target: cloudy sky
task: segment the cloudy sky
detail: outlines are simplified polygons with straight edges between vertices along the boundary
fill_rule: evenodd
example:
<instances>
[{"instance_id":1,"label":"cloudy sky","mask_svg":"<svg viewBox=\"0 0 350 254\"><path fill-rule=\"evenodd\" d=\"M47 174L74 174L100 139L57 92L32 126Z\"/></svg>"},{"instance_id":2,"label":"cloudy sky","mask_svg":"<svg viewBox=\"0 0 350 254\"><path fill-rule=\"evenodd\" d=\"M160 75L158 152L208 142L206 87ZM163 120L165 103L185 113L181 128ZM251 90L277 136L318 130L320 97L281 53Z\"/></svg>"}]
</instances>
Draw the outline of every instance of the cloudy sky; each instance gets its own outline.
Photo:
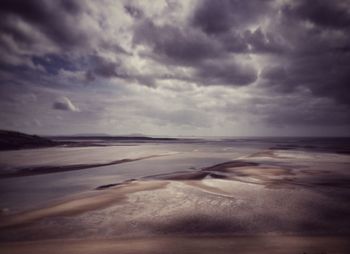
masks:
<instances>
[{"instance_id":1,"label":"cloudy sky","mask_svg":"<svg viewBox=\"0 0 350 254\"><path fill-rule=\"evenodd\" d=\"M350 1L308 0L301 1L273 0L181 0L124 1L110 0L40 0L36 1L16 0L1 0L0 8L0 128L39 134L55 134L98 133L120 134L141 133L151 135L242 136L261 136L350 135Z\"/></svg>"}]
</instances>

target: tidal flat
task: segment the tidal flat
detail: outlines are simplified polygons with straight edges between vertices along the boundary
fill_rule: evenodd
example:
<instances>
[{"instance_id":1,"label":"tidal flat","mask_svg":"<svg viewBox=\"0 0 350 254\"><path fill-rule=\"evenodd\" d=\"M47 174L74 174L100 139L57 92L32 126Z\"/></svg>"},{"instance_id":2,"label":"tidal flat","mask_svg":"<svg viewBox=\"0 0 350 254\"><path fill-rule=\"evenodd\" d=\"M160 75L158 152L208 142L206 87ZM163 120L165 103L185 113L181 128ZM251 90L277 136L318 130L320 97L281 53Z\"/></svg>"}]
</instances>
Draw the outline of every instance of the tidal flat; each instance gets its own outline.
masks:
<instances>
[{"instance_id":1,"label":"tidal flat","mask_svg":"<svg viewBox=\"0 0 350 254\"><path fill-rule=\"evenodd\" d=\"M0 151L0 253L48 253L89 253L305 253L349 253L350 249L350 160L348 139L267 138L257 139L195 139L157 140L119 142L101 139L98 143L104 145L64 146L7 151Z\"/></svg>"}]
</instances>

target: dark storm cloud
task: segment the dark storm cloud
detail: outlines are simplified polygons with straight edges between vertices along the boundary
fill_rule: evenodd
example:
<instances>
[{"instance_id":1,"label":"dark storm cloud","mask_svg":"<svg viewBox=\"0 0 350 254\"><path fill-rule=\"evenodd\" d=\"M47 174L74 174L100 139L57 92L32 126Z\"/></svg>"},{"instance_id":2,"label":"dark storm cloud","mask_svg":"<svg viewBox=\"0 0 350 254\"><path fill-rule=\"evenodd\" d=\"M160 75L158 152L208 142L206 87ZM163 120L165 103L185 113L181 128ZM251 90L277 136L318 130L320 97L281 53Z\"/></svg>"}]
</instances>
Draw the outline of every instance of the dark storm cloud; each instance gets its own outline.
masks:
<instances>
[{"instance_id":1,"label":"dark storm cloud","mask_svg":"<svg viewBox=\"0 0 350 254\"><path fill-rule=\"evenodd\" d=\"M253 67L249 66L242 66L234 62L230 63L218 62L207 62L202 64L198 70L197 76L201 83L209 85L231 85L229 84L238 85L247 85L253 83L257 78L257 71Z\"/></svg>"},{"instance_id":2,"label":"dark storm cloud","mask_svg":"<svg viewBox=\"0 0 350 254\"><path fill-rule=\"evenodd\" d=\"M208 58L220 56L221 52L217 43L209 38L204 34L197 30L177 27L169 25L159 26L155 25L152 21L147 19L140 22L135 28L133 42L137 44L143 43L152 48L155 57L173 64L188 65L196 64Z\"/></svg>"},{"instance_id":3,"label":"dark storm cloud","mask_svg":"<svg viewBox=\"0 0 350 254\"><path fill-rule=\"evenodd\" d=\"M309 89L315 96L328 97L340 103L350 105L350 96L348 83L350 79L350 52L347 45L350 45L350 38L348 26L348 20L350 20L350 6L344 1L336 1L332 2L322 1L299 1L293 6L284 6L282 9L282 17L280 21L277 25L277 30L289 44L289 48L280 49L282 53L275 56L277 61L283 64L268 66L264 67L261 77L265 85L283 92L291 92L298 88L302 88Z\"/></svg>"},{"instance_id":4,"label":"dark storm cloud","mask_svg":"<svg viewBox=\"0 0 350 254\"><path fill-rule=\"evenodd\" d=\"M147 101L154 100L155 105L144 118L156 120L163 125L204 126L207 115L198 117L200 110L186 110L194 105L205 105L209 112L212 106L218 119L225 119L231 114L235 116L231 119L262 119L276 126L285 124L310 126L315 125L338 125L349 124L350 100L349 82L350 78L350 1L297 0L293 1L261 0L242 1L238 0L168 1L153 4L143 1L104 1L105 6L96 1L60 0L55 1L45 0L32 1L2 0L0 4L0 80L2 87L18 87L12 92L2 92L1 99L6 95L18 97L24 84L30 90L47 90L57 98L57 94L63 94L74 100L74 104L68 99L51 100L45 104L39 100L35 110L41 106L46 110L48 105L55 109L78 112L76 104L82 109L76 114L65 114L59 110L52 113L68 115L82 115L89 106L97 108L93 102L84 108L84 99L76 100L74 92L84 97L87 89L125 89L130 91L127 97L137 95L135 101L125 103L125 108L131 110L146 99L143 93L148 94ZM112 115L113 107L99 111L97 119ZM178 101L171 103L169 98L182 97L187 96L188 102ZM6 100L6 111L11 112L12 101ZM252 99L258 96L266 96L262 103ZM223 97L214 98L209 91L215 91ZM224 108L233 101L237 104L231 107ZM130 111L122 117L130 118ZM138 84L144 87L134 86L128 84Z\"/></svg>"},{"instance_id":5,"label":"dark storm cloud","mask_svg":"<svg viewBox=\"0 0 350 254\"><path fill-rule=\"evenodd\" d=\"M128 5L128 4L124 6L125 11L132 17L138 19L144 16L143 11L140 9L132 5Z\"/></svg>"},{"instance_id":6,"label":"dark storm cloud","mask_svg":"<svg viewBox=\"0 0 350 254\"><path fill-rule=\"evenodd\" d=\"M264 54L268 53L275 54L281 54L286 53L290 50L289 48L282 39L275 35L275 34L267 32L263 32L261 28L260 27L253 31L246 30L244 33L243 37L246 44L251 46L251 48L248 52L260 54Z\"/></svg>"},{"instance_id":7,"label":"dark storm cloud","mask_svg":"<svg viewBox=\"0 0 350 254\"><path fill-rule=\"evenodd\" d=\"M296 7L292 8L287 6L284 11L289 15L297 16L301 19L307 20L315 24L326 28L337 29L346 29L350 27L349 2L340 0L330 1L319 0L309 1L303 0L305 1L296 1Z\"/></svg>"},{"instance_id":8,"label":"dark storm cloud","mask_svg":"<svg viewBox=\"0 0 350 254\"><path fill-rule=\"evenodd\" d=\"M143 85L152 86L154 85L154 81L153 77L141 73L128 71L126 67L124 66L122 62L118 61L112 61L108 59L98 56L94 55L88 57L88 69L85 73L85 77L87 81L93 81L99 77L107 79L112 78L117 78L122 79L128 81L136 82Z\"/></svg>"},{"instance_id":9,"label":"dark storm cloud","mask_svg":"<svg viewBox=\"0 0 350 254\"><path fill-rule=\"evenodd\" d=\"M102 40L99 43L98 47L108 51L112 52L116 54L130 56L132 55L132 53L128 51L121 46L117 43L112 41L108 41Z\"/></svg>"},{"instance_id":10,"label":"dark storm cloud","mask_svg":"<svg viewBox=\"0 0 350 254\"><path fill-rule=\"evenodd\" d=\"M239 53L274 53L282 50L282 43L278 37L271 33L263 32L260 27L253 31L249 30L249 26L258 24L260 25L267 15L277 14L278 10L272 8L273 1L267 0L252 0L248 1L226 0L213 1L207 0L205 1L200 1L198 6L191 17L190 24L195 27L200 29L211 37L215 37L225 48L228 52Z\"/></svg>"},{"instance_id":11,"label":"dark storm cloud","mask_svg":"<svg viewBox=\"0 0 350 254\"><path fill-rule=\"evenodd\" d=\"M254 82L257 77L257 71L250 66L246 66L233 59L226 61L231 58L229 53L221 41L216 40L208 36L200 30L193 28L181 28L169 25L162 26L158 26L149 20L144 20L135 28L134 41L135 44L147 44L152 50L152 58L170 65L193 67L195 75L186 80L193 81L200 85L246 85ZM241 48L245 47L244 44L240 45L236 45L232 44L232 47ZM184 77L178 77L180 80Z\"/></svg>"},{"instance_id":12,"label":"dark storm cloud","mask_svg":"<svg viewBox=\"0 0 350 254\"><path fill-rule=\"evenodd\" d=\"M76 50L85 48L87 44L89 35L81 28L78 21L85 8L80 1L70 0L48 1L47 0L39 1L4 0L0 2L0 52L1 56L0 63L0 82L4 83L9 81L17 83L25 83L32 82L34 86L44 84L51 85L60 83L59 80L51 80L45 75L58 75L61 70L67 70L73 72L80 70L75 64L76 57L70 57L77 54Z\"/></svg>"},{"instance_id":13,"label":"dark storm cloud","mask_svg":"<svg viewBox=\"0 0 350 254\"><path fill-rule=\"evenodd\" d=\"M336 54L324 55L304 57L297 57L290 59L290 63L284 68L273 67L271 68L265 68L262 73L262 78L267 86L271 86L280 91L289 92L301 87L308 89L316 96L329 97L341 103L350 104L350 99L348 82L350 79L350 63L349 56L340 56Z\"/></svg>"},{"instance_id":14,"label":"dark storm cloud","mask_svg":"<svg viewBox=\"0 0 350 254\"><path fill-rule=\"evenodd\" d=\"M57 44L63 47L69 47L84 44L86 40L85 34L75 28L73 34L72 28L75 19L81 11L81 6L79 5L79 1L67 0L53 1L33 1L11 0L5 0L0 2L1 23L6 23L13 22L15 17L32 25L38 29L56 44ZM1 32L18 38L20 36L25 37L29 35L22 34L15 26L5 28Z\"/></svg>"},{"instance_id":15,"label":"dark storm cloud","mask_svg":"<svg viewBox=\"0 0 350 254\"><path fill-rule=\"evenodd\" d=\"M50 75L58 75L62 69L73 72L84 71L88 80L94 80L98 77L107 78L118 78L132 80L136 80L145 84L154 83L151 77L137 73L129 73L118 59L109 60L97 54L104 51L112 55L130 56L133 54L126 50L116 41L106 38L98 37L80 22L83 15L88 16L94 20L100 29L104 29L106 25L106 16L97 17L92 14L97 8L82 1L70 0L48 1L49 0L37 1L5 0L0 2L0 34L0 51L4 57L0 61L0 69L12 69L12 73L16 72L19 79L24 76L24 72L31 71L32 75L38 78L43 76L43 70ZM136 16L137 9L131 7L124 9ZM27 25L25 30L19 22ZM40 68L35 70L30 69L34 66Z\"/></svg>"},{"instance_id":16,"label":"dark storm cloud","mask_svg":"<svg viewBox=\"0 0 350 254\"><path fill-rule=\"evenodd\" d=\"M17 42L23 46L30 45L34 43L35 43L35 39L29 34L28 33L24 33L17 28L13 25L13 21L12 19L5 16L5 17L0 18L1 22L0 23L0 30L3 35L7 35L10 36ZM8 45L2 40L0 40L1 46L3 47L7 47L7 49L9 49Z\"/></svg>"},{"instance_id":17,"label":"dark storm cloud","mask_svg":"<svg viewBox=\"0 0 350 254\"><path fill-rule=\"evenodd\" d=\"M208 34L215 34L224 33L241 26L253 23L259 19L268 9L268 2L270 1L258 0L243 1L237 0L220 0L216 1L206 0L204 1L200 1L198 6L193 15L192 22L193 25L198 27Z\"/></svg>"},{"instance_id":18,"label":"dark storm cloud","mask_svg":"<svg viewBox=\"0 0 350 254\"><path fill-rule=\"evenodd\" d=\"M89 61L90 61L93 66L92 69L88 70L86 74L87 79L90 80L94 80L96 76L99 76L105 78L110 78L114 77L123 78L127 78L128 76L125 70L123 70L121 63L117 62L110 61L104 58L97 56L92 56Z\"/></svg>"},{"instance_id":19,"label":"dark storm cloud","mask_svg":"<svg viewBox=\"0 0 350 254\"><path fill-rule=\"evenodd\" d=\"M270 54L279 65L265 66L262 73L263 83L276 89L281 92L290 92L299 87L304 87L311 90L315 96L323 96L332 98L342 103L350 104L350 98L348 84L350 69L349 51L350 39L349 35L350 13L350 5L345 1L297 1L281 6L280 18L271 21L272 25L264 28L259 27L254 30L241 29L246 25L256 21L264 15L272 15L270 1L224 1L202 1L194 13L191 21L194 26L211 35L215 34L215 38L231 52L241 53ZM234 71L227 74L233 78L240 79L239 75L235 76ZM218 72L219 76L225 79L226 74ZM245 80L255 81L253 75ZM312 26L308 28L306 22L310 22ZM202 74L209 73L204 69Z\"/></svg>"},{"instance_id":20,"label":"dark storm cloud","mask_svg":"<svg viewBox=\"0 0 350 254\"><path fill-rule=\"evenodd\" d=\"M344 33L342 38L333 38L332 29L347 27L349 12L343 9L344 2L327 3L323 1L299 1L292 5L286 4L281 6L280 17L272 20L270 25L263 28L259 26L255 29L249 30L246 26L254 23L279 10L272 8L272 1L200 1L189 19L189 27L180 27L169 25L156 25L150 20L142 20L134 31L134 43L143 43L151 47L153 58L167 64L181 65L193 67L195 76L186 80L195 82L200 85L248 85L257 80L257 72L253 66L242 66L236 61L226 62L227 57L235 58L234 54L260 54L273 56L278 66L265 64L261 76L263 85L269 86L280 92L290 92L299 87L304 87L311 90L315 96L328 96L342 103L349 102L346 82L349 78L349 58L346 45L350 44L349 36ZM305 21L314 23L312 28L306 27Z\"/></svg>"},{"instance_id":21,"label":"dark storm cloud","mask_svg":"<svg viewBox=\"0 0 350 254\"><path fill-rule=\"evenodd\" d=\"M231 31L230 33L226 33L221 35L219 35L219 39L225 49L229 53L248 53L249 51L248 43L247 42L246 35L235 31Z\"/></svg>"}]
</instances>

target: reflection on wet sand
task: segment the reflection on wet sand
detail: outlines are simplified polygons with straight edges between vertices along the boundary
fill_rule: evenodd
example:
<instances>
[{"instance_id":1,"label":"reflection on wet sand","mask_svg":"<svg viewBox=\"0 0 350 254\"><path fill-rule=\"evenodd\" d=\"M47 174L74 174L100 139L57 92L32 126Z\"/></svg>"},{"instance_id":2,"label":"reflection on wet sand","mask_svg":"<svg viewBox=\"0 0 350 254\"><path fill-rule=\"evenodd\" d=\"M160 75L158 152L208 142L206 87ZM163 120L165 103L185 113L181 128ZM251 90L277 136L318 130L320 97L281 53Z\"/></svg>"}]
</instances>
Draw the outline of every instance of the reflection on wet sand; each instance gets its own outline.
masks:
<instances>
[{"instance_id":1,"label":"reflection on wet sand","mask_svg":"<svg viewBox=\"0 0 350 254\"><path fill-rule=\"evenodd\" d=\"M167 182L163 181L151 182L144 182L140 183L135 181L123 186L123 185L113 188L111 188L107 191L94 193L80 197L76 197L73 199L69 199L58 204L36 210L13 215L0 217L0 228L15 226L28 223L51 216L68 216L81 213L92 210L103 208L112 204L117 203L125 199L127 194L131 194L135 192L144 191L165 187Z\"/></svg>"},{"instance_id":2,"label":"reflection on wet sand","mask_svg":"<svg viewBox=\"0 0 350 254\"><path fill-rule=\"evenodd\" d=\"M348 171L349 158L344 155L340 156L311 154L263 150L246 156L204 167L188 167L182 170L131 178L117 182L105 180L102 185L97 185L89 191L66 197L41 207L18 213L5 213L0 216L0 249L2 253L43 253L49 249L52 254L58 246L65 246L56 253L85 253L126 253L226 253L230 252L247 253L320 253L324 251L331 253L349 253L347 240L350 233L350 222L348 218L350 211L349 199L350 175Z\"/></svg>"}]
</instances>

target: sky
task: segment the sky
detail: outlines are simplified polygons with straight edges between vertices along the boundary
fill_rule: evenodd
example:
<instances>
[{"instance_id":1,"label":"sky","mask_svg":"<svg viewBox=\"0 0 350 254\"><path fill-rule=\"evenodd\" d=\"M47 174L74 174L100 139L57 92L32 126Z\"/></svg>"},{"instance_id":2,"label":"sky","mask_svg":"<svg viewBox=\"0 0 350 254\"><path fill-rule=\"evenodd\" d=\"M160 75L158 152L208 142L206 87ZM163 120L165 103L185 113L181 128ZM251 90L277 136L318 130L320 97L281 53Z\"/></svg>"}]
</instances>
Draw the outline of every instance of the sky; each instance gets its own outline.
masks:
<instances>
[{"instance_id":1,"label":"sky","mask_svg":"<svg viewBox=\"0 0 350 254\"><path fill-rule=\"evenodd\" d=\"M91 133L119 135L138 133L149 135L180 136L350 136L350 1L343 0L246 0L184 0L180 1L168 0L135 1L131 0L39 0L35 1L17 0L1 0L0 8L0 128L44 135L65 135Z\"/></svg>"}]
</instances>

